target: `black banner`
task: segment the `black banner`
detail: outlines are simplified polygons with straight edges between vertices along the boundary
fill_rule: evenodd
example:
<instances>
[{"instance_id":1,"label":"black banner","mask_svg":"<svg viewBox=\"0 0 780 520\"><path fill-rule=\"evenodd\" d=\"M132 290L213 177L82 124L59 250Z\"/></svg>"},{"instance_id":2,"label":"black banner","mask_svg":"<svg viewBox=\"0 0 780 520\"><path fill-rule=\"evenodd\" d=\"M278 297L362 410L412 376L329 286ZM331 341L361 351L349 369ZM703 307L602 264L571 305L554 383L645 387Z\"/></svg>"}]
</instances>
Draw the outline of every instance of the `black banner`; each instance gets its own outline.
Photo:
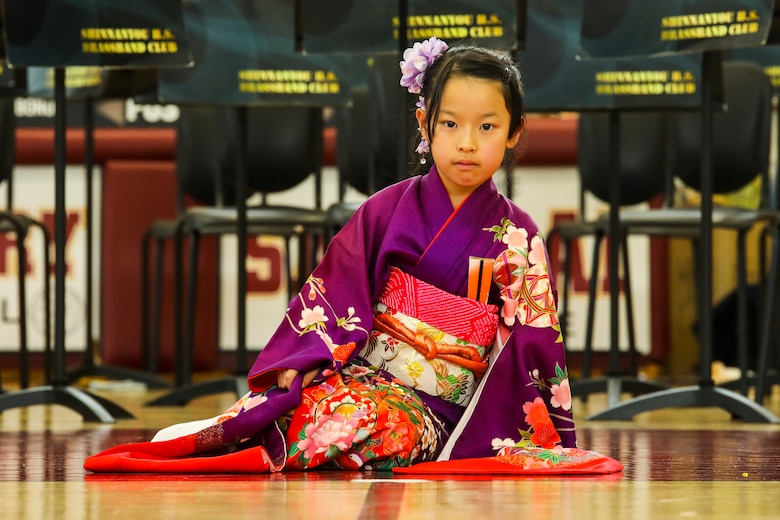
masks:
<instances>
[{"instance_id":1,"label":"black banner","mask_svg":"<svg viewBox=\"0 0 780 520\"><path fill-rule=\"evenodd\" d=\"M693 108L700 106L701 55L684 55L650 58L587 60L577 59L580 52L580 29L583 0L528 0L525 50L518 55L518 63L524 83L527 108L533 112L547 112L616 109L661 109Z\"/></svg>"},{"instance_id":2,"label":"black banner","mask_svg":"<svg viewBox=\"0 0 780 520\"><path fill-rule=\"evenodd\" d=\"M256 104L338 105L348 103L348 89L343 80L343 64L326 55L308 55L295 51L295 14L294 3L288 0L199 0L184 2L184 16L189 35L195 66L189 69L175 69L161 70L159 74L159 97L163 102L246 106Z\"/></svg>"},{"instance_id":3,"label":"black banner","mask_svg":"<svg viewBox=\"0 0 780 520\"><path fill-rule=\"evenodd\" d=\"M399 53L399 0L302 0L303 50L314 53ZM509 50L517 47L518 19L517 0L485 0L478 2L466 0L408 0L408 9L406 39L407 45L436 36L451 45L461 42L469 42L486 47Z\"/></svg>"},{"instance_id":4,"label":"black banner","mask_svg":"<svg viewBox=\"0 0 780 520\"><path fill-rule=\"evenodd\" d=\"M183 67L192 63L183 21L181 0L3 0L3 10L7 61L13 67L58 67L81 66L110 67Z\"/></svg>"},{"instance_id":5,"label":"black banner","mask_svg":"<svg viewBox=\"0 0 780 520\"><path fill-rule=\"evenodd\" d=\"M746 49L737 49L723 52L723 57L724 61L745 61L754 63L763 68L764 72L768 75L775 91L780 91L780 46L772 45Z\"/></svg>"},{"instance_id":6,"label":"black banner","mask_svg":"<svg viewBox=\"0 0 780 520\"><path fill-rule=\"evenodd\" d=\"M775 0L584 0L581 34L584 56L594 58L632 56L645 56L758 46L766 43L772 21Z\"/></svg>"}]
</instances>

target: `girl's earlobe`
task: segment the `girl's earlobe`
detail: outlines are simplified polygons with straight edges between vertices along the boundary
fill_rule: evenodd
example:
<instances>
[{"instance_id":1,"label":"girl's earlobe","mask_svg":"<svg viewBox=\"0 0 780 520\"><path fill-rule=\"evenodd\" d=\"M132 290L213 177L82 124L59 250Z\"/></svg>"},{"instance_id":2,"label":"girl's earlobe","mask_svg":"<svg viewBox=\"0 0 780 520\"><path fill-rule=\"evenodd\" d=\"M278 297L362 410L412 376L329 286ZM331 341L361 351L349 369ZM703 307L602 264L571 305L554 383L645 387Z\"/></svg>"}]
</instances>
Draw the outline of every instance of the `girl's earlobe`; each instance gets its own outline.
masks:
<instances>
[{"instance_id":1,"label":"girl's earlobe","mask_svg":"<svg viewBox=\"0 0 780 520\"><path fill-rule=\"evenodd\" d=\"M418 123L418 127L422 135L422 139L428 140L427 129L427 114L425 110L421 108L417 108L415 115Z\"/></svg>"},{"instance_id":2,"label":"girl's earlobe","mask_svg":"<svg viewBox=\"0 0 780 520\"><path fill-rule=\"evenodd\" d=\"M508 139L507 144L507 148L514 148L517 144L518 143L522 133L522 128L517 130L513 136Z\"/></svg>"}]
</instances>

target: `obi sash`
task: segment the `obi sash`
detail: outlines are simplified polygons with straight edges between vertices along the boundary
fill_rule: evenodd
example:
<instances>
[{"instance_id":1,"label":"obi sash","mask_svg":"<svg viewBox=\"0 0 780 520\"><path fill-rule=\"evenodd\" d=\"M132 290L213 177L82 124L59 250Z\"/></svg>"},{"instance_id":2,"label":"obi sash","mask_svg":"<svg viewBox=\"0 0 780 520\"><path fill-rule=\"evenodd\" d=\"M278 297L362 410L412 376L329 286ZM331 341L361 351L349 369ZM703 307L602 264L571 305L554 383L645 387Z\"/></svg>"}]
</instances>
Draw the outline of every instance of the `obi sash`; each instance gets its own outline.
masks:
<instances>
[{"instance_id":1,"label":"obi sash","mask_svg":"<svg viewBox=\"0 0 780 520\"><path fill-rule=\"evenodd\" d=\"M496 306L453 295L424 282L396 268L392 268L388 281L374 306L374 325L369 340L359 355L372 365L390 373L408 386L451 403L466 406L474 393L477 381L487 371L489 350L495 339L498 322L498 310Z\"/></svg>"}]
</instances>

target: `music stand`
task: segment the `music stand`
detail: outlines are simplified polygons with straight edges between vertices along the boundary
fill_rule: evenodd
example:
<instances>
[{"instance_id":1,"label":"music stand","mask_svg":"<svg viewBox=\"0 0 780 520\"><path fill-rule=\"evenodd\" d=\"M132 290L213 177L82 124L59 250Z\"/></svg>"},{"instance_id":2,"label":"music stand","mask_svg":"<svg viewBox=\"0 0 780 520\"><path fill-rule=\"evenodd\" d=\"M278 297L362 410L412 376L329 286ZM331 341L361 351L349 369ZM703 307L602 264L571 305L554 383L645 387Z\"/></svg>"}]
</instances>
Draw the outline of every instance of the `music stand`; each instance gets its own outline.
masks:
<instances>
[{"instance_id":1,"label":"music stand","mask_svg":"<svg viewBox=\"0 0 780 520\"><path fill-rule=\"evenodd\" d=\"M179 0L138 0L118 10L110 0L96 0L90 5L64 3L48 4L46 10L31 13L23 0L6 0L3 5L6 48L10 65L21 68L41 66L54 68L54 95L56 111L54 125L55 209L55 278L53 376L50 384L0 395L0 410L42 404L58 404L67 406L81 415L86 422L114 423L115 419L133 417L125 409L109 400L70 386L65 373L65 247L66 225L65 193L66 143L66 96L65 67L70 66L98 66L128 68L163 66L174 67L187 66L191 63ZM82 25L64 27L60 23L63 18ZM149 53L153 45L157 51L165 48L165 53ZM108 32L123 27L126 31L118 33ZM100 31L103 26L109 31Z\"/></svg>"}]
</instances>

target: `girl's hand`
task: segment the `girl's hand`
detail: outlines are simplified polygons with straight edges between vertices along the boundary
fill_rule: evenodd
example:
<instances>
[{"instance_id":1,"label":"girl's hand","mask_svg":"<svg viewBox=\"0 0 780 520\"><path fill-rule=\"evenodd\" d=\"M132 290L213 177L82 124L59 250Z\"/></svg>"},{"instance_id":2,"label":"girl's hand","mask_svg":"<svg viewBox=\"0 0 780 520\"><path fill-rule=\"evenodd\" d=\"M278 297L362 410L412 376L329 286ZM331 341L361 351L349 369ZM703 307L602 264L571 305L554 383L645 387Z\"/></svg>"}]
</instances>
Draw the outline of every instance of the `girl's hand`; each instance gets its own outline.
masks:
<instances>
[{"instance_id":1,"label":"girl's hand","mask_svg":"<svg viewBox=\"0 0 780 520\"><path fill-rule=\"evenodd\" d=\"M278 371L277 378L277 386L281 389L289 389L292 382L299 373L296 369L287 369ZM304 375L302 387L307 387L314 379L321 369L313 369Z\"/></svg>"}]
</instances>

